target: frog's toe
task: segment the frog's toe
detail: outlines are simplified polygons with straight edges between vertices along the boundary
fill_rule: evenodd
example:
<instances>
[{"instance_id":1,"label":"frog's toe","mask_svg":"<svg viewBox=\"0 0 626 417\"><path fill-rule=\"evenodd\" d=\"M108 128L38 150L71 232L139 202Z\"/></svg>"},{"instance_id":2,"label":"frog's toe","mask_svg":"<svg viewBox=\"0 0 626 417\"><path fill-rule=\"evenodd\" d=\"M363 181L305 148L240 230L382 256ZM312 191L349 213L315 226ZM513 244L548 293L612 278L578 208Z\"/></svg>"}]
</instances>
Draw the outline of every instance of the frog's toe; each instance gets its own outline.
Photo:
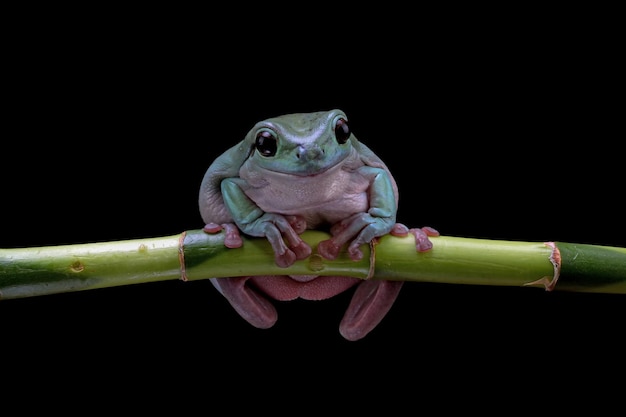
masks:
<instances>
[{"instance_id":1,"label":"frog's toe","mask_svg":"<svg viewBox=\"0 0 626 417\"><path fill-rule=\"evenodd\" d=\"M401 237L407 236L409 233L409 228L405 225L401 223L396 223L393 227L390 232L391 235Z\"/></svg>"},{"instance_id":2,"label":"frog's toe","mask_svg":"<svg viewBox=\"0 0 626 417\"><path fill-rule=\"evenodd\" d=\"M227 223L222 225L225 231L224 245L229 248L238 248L242 246L243 242L238 229L236 225L231 223Z\"/></svg>"},{"instance_id":3,"label":"frog's toe","mask_svg":"<svg viewBox=\"0 0 626 417\"><path fill-rule=\"evenodd\" d=\"M235 224L231 223L220 224L211 222L204 225L203 230L205 233L214 234L224 230L225 234L224 241L224 245L229 248L238 248L243 245L243 241L240 235L239 230Z\"/></svg>"},{"instance_id":4,"label":"frog's toe","mask_svg":"<svg viewBox=\"0 0 626 417\"><path fill-rule=\"evenodd\" d=\"M210 234L214 234L219 232L223 229L221 225L216 223L211 222L206 224L203 228L203 231Z\"/></svg>"},{"instance_id":5,"label":"frog's toe","mask_svg":"<svg viewBox=\"0 0 626 417\"><path fill-rule=\"evenodd\" d=\"M335 259L338 255L340 250L340 246L332 239L328 239L318 243L317 251L323 258L331 260Z\"/></svg>"},{"instance_id":6,"label":"frog's toe","mask_svg":"<svg viewBox=\"0 0 626 417\"><path fill-rule=\"evenodd\" d=\"M434 237L439 236L439 232L431 227L424 227L422 228L415 228L409 229L409 232L415 236L416 251L420 252L424 252L428 251L433 248L433 244L428 237Z\"/></svg>"},{"instance_id":7,"label":"frog's toe","mask_svg":"<svg viewBox=\"0 0 626 417\"><path fill-rule=\"evenodd\" d=\"M360 249L359 245L352 243L348 248L348 252L350 259L354 261L358 261L362 259L363 257L363 253Z\"/></svg>"},{"instance_id":8,"label":"frog's toe","mask_svg":"<svg viewBox=\"0 0 626 417\"><path fill-rule=\"evenodd\" d=\"M301 242L295 245L290 247L290 248L294 253L296 257L296 259L301 260L306 258L311 254L312 250L310 246L302 240Z\"/></svg>"},{"instance_id":9,"label":"frog's toe","mask_svg":"<svg viewBox=\"0 0 626 417\"><path fill-rule=\"evenodd\" d=\"M349 219L345 219L332 225L330 229L330 233L334 236L340 234L345 231L348 227L349 222L350 218Z\"/></svg>"},{"instance_id":10,"label":"frog's toe","mask_svg":"<svg viewBox=\"0 0 626 417\"><path fill-rule=\"evenodd\" d=\"M440 236L440 232L433 228L428 226L425 226L421 228L428 236L435 237Z\"/></svg>"},{"instance_id":11,"label":"frog's toe","mask_svg":"<svg viewBox=\"0 0 626 417\"><path fill-rule=\"evenodd\" d=\"M286 250L285 252L281 253L276 253L275 256L275 263L280 267L285 268L291 266L297 259L296 253L295 253L291 250Z\"/></svg>"}]
</instances>

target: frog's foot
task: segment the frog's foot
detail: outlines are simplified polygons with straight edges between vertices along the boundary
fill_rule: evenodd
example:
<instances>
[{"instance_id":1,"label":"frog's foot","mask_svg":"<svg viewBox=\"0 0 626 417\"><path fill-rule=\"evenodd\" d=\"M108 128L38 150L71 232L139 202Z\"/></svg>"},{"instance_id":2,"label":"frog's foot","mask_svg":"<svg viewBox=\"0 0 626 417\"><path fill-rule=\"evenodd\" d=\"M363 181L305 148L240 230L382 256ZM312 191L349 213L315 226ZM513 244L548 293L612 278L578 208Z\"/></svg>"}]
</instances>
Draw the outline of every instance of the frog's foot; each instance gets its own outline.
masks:
<instances>
[{"instance_id":1,"label":"frog's foot","mask_svg":"<svg viewBox=\"0 0 626 417\"><path fill-rule=\"evenodd\" d=\"M242 246L243 242L240 235L239 230L235 224L231 223L218 224L216 223L207 223L203 228L204 232L212 234L217 233L224 229L225 233L224 245L229 248L238 248Z\"/></svg>"},{"instance_id":2,"label":"frog's foot","mask_svg":"<svg viewBox=\"0 0 626 417\"><path fill-rule=\"evenodd\" d=\"M357 261L363 258L363 254L359 247L364 244L368 244L375 238L388 233L392 226L389 222L389 218L376 217L366 213L358 213L350 217L339 222L332 226L330 231L333 236L329 239L323 241L318 244L318 253L326 259L335 259L338 255L340 247L352 239L348 247L348 253L351 259Z\"/></svg>"},{"instance_id":3,"label":"frog's foot","mask_svg":"<svg viewBox=\"0 0 626 417\"><path fill-rule=\"evenodd\" d=\"M401 223L396 223L389 234L402 237L406 236L410 233L414 235L415 239L416 247L417 252L424 252L429 251L434 246L428 237L436 237L441 235L436 229L427 226L420 228L413 228L409 229L408 227Z\"/></svg>"},{"instance_id":4,"label":"frog's foot","mask_svg":"<svg viewBox=\"0 0 626 417\"><path fill-rule=\"evenodd\" d=\"M287 248L287 247L282 248L283 244L282 244L280 249L275 249L275 263L280 267L286 268L290 266L297 260L301 260L306 258L310 255L312 251L309 245L302 241L301 242Z\"/></svg>"},{"instance_id":5,"label":"frog's foot","mask_svg":"<svg viewBox=\"0 0 626 417\"><path fill-rule=\"evenodd\" d=\"M325 240L318 243L317 250L318 254L322 256L323 258L331 260L337 257L342 246L335 242L333 238L329 239Z\"/></svg>"},{"instance_id":6,"label":"frog's foot","mask_svg":"<svg viewBox=\"0 0 626 417\"><path fill-rule=\"evenodd\" d=\"M273 222L265 222L263 233L268 240L274 251L276 264L280 267L287 267L291 265L297 260L305 259L310 255L312 251L309 245L304 242L292 227L287 218L280 216L272 216Z\"/></svg>"},{"instance_id":7,"label":"frog's foot","mask_svg":"<svg viewBox=\"0 0 626 417\"><path fill-rule=\"evenodd\" d=\"M311 249L309 245L302 241L294 246L288 247L290 248L285 247L280 249L275 249L275 263L280 267L286 268L292 265L295 261L307 258L311 253Z\"/></svg>"}]
</instances>

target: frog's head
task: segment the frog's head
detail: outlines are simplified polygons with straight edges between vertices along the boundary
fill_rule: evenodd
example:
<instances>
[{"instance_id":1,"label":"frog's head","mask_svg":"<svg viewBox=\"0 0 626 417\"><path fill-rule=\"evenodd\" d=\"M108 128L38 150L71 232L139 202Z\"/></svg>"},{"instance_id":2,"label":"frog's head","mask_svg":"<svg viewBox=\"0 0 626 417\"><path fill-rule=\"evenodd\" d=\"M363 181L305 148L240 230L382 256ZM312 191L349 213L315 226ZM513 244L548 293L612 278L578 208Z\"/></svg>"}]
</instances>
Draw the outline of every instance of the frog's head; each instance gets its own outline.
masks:
<instances>
[{"instance_id":1,"label":"frog's head","mask_svg":"<svg viewBox=\"0 0 626 417\"><path fill-rule=\"evenodd\" d=\"M248 162L254 164L258 169L301 176L314 175L335 166L351 154L353 148L351 140L355 140L348 126L347 116L340 110L327 111L310 113L295 113L273 118L257 123L248 133L245 140L251 150Z\"/></svg>"}]
</instances>

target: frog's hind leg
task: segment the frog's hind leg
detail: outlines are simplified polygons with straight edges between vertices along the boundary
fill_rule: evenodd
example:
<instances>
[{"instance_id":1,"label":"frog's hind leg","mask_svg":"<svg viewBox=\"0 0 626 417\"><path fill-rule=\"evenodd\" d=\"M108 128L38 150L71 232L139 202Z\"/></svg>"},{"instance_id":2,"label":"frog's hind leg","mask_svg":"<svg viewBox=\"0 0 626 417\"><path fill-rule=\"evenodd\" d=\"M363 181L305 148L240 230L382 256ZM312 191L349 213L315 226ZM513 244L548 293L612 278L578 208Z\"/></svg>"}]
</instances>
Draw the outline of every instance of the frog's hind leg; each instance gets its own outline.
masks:
<instances>
[{"instance_id":1,"label":"frog's hind leg","mask_svg":"<svg viewBox=\"0 0 626 417\"><path fill-rule=\"evenodd\" d=\"M272 327L277 320L277 311L270 301L267 299L252 286L245 284L252 277L244 276L245 277L211 278L210 280L214 287L221 293L240 316L253 326L262 329L266 329Z\"/></svg>"},{"instance_id":2,"label":"frog's hind leg","mask_svg":"<svg viewBox=\"0 0 626 417\"><path fill-rule=\"evenodd\" d=\"M347 340L354 341L361 339L376 327L385 316L394 303L403 285L403 281L388 281L368 280L358 284L348 307L340 323L339 330L341 335Z\"/></svg>"}]
</instances>

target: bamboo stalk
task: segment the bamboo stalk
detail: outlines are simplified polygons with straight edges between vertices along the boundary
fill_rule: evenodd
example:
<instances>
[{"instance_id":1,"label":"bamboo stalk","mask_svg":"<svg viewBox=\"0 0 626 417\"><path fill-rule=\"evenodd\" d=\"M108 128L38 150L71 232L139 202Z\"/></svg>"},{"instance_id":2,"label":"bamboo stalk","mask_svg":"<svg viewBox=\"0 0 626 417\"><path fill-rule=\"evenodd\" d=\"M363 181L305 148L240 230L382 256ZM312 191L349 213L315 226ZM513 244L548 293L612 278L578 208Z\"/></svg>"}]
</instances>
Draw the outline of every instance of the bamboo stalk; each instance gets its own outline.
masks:
<instances>
[{"instance_id":1,"label":"bamboo stalk","mask_svg":"<svg viewBox=\"0 0 626 417\"><path fill-rule=\"evenodd\" d=\"M191 230L172 236L105 242L39 247L0 249L0 299L11 299L176 279L197 280L218 277L285 274L296 275L338 275L369 279L502 286L525 286L583 292L626 293L626 248L557 242L553 243L511 241L441 236L432 238L433 250L422 253L416 251L412 236L401 237L386 235L370 246L361 247L365 256L359 261L352 261L343 250L335 260L327 260L315 254L286 268L276 266L271 246L265 239L242 236L245 245L237 249L227 249L223 243L223 233L208 234L200 230ZM301 237L313 247L330 235L319 231L306 231Z\"/></svg>"}]
</instances>

